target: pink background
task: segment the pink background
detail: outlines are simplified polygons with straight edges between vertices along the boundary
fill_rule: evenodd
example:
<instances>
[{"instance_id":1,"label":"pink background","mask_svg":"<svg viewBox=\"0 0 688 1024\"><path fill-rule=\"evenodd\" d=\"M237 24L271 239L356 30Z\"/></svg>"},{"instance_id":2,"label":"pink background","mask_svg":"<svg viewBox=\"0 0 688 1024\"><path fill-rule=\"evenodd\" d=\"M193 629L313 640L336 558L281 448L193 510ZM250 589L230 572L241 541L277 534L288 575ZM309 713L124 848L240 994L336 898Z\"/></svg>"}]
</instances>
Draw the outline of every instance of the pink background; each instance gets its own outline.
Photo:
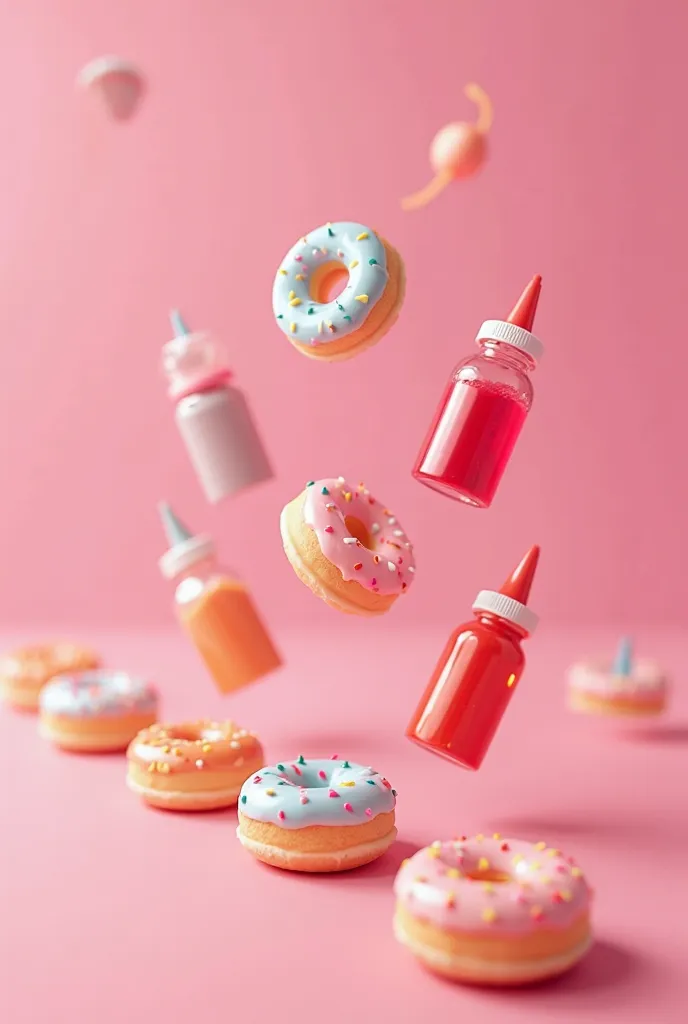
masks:
<instances>
[{"instance_id":1,"label":"pink background","mask_svg":"<svg viewBox=\"0 0 688 1024\"><path fill-rule=\"evenodd\" d=\"M685 581L676 569L687 553L683 507L687 351L680 319L685 304L688 150L684 129L686 6L672 2L507 0L373 2L141 0L26 0L0 6L3 159L0 163L0 252L3 286L3 363L0 378L0 475L2 486L0 620L8 624L162 626L170 621L169 602L155 564L163 546L154 504L167 496L193 526L214 529L227 559L245 574L274 623L326 622L331 614L298 585L281 551L277 522L280 508L309 478L342 473L364 482L394 508L418 547L419 581L394 621L456 623L479 588L497 585L534 540L544 547L533 605L553 623L600 621L638 626L685 621ZM532 414L493 509L483 513L457 506L412 482L410 466L453 363L470 350L480 321L506 313L528 278L538 270L545 278L537 330L547 343ZM388 338L364 357L337 366L315 365L292 350L271 320L270 286L281 255L302 232L329 220L356 218L385 232L406 258L409 286L402 318ZM221 508L207 509L175 431L158 365L171 305L179 305L194 326L211 328L227 342L279 473L277 481ZM474 115L461 89L473 79L489 91L496 106L491 162L480 178L454 187L424 212L403 214L398 200L428 180L428 140L444 122ZM139 61L152 83L147 101L135 123L113 129L74 93L74 74L91 57L110 50Z\"/></svg>"},{"instance_id":2,"label":"pink background","mask_svg":"<svg viewBox=\"0 0 688 1024\"><path fill-rule=\"evenodd\" d=\"M382 625L372 638L364 622L354 622L350 656L341 654L342 632L289 633L285 643L287 667L278 681L262 683L232 697L231 713L262 736L269 762L338 753L384 772L398 791L398 841L382 859L359 871L312 878L269 869L254 862L235 839L236 810L191 816L147 809L124 787L125 759L61 754L35 734L35 719L0 710L0 746L15 784L0 785L0 823L11 822L0 843L0 1013L4 1024L162 1024L197 1021L202 1024L413 1024L463 1021L482 1024L686 1024L688 930L685 791L688 709L685 691L676 693L672 718L655 726L623 729L574 718L563 709L561 681L567 662L578 654L580 636L556 634L532 643L527 674L480 772L468 774L414 747L402 738L410 707L445 638L442 630L414 630L400 640L394 628ZM392 937L393 879L402 858L439 837L494 831L555 845L576 858L596 891L592 917L596 944L583 964L559 981L530 989L501 992L455 986L427 975ZM92 635L112 663L129 665L164 682L165 717L173 721L227 713L227 703L197 676L195 654L179 639ZM685 640L653 632L652 648L677 679L688 655ZM614 642L610 633L594 636L601 648Z\"/></svg>"}]
</instances>

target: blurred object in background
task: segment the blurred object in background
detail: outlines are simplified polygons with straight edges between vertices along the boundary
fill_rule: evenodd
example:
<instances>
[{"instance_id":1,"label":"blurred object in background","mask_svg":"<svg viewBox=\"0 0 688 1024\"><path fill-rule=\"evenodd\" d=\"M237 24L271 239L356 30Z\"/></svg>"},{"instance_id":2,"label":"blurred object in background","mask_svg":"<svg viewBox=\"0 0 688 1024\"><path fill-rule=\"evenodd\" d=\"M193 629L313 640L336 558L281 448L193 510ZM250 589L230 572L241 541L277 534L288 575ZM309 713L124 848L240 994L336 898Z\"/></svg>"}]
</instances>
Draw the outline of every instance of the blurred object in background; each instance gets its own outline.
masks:
<instances>
[{"instance_id":1,"label":"blurred object in background","mask_svg":"<svg viewBox=\"0 0 688 1024\"><path fill-rule=\"evenodd\" d=\"M134 64L122 58L114 56L104 56L95 59L86 65L80 72L77 78L77 86L96 98L101 104L111 120L121 122L131 120L139 108L145 92L145 81L142 74Z\"/></svg>"}]
</instances>

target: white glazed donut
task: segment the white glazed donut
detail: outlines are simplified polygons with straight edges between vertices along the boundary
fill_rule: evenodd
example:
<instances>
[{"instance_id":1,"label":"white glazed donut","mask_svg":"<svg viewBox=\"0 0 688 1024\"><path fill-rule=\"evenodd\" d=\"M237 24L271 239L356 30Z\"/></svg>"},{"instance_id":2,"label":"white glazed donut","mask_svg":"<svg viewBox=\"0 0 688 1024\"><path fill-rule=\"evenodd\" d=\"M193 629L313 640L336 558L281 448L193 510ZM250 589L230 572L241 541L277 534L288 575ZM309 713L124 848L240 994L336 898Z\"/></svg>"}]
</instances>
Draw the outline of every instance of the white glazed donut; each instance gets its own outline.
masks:
<instances>
[{"instance_id":1,"label":"white glazed donut","mask_svg":"<svg viewBox=\"0 0 688 1024\"><path fill-rule=\"evenodd\" d=\"M403 263L395 249L364 225L353 222L337 222L320 227L303 237L288 252L279 267L273 287L273 308L278 326L297 349L311 358L329 361L346 359L373 345L384 336L397 318L404 297L405 279ZM335 298L329 298L333 282L342 277L349 277L345 287Z\"/></svg>"},{"instance_id":2,"label":"white glazed donut","mask_svg":"<svg viewBox=\"0 0 688 1024\"><path fill-rule=\"evenodd\" d=\"M274 866L298 871L323 872L353 868L377 859L396 838L395 817L396 794L389 782L373 769L337 758L308 760L301 755L293 762L285 762L263 768L244 783L240 795L238 836L244 847L258 859Z\"/></svg>"},{"instance_id":3,"label":"white glazed donut","mask_svg":"<svg viewBox=\"0 0 688 1024\"><path fill-rule=\"evenodd\" d=\"M138 732L155 721L158 708L157 690L148 682L118 671L98 670L56 677L41 690L39 729L42 735L64 749L88 751L124 750Z\"/></svg>"}]
</instances>

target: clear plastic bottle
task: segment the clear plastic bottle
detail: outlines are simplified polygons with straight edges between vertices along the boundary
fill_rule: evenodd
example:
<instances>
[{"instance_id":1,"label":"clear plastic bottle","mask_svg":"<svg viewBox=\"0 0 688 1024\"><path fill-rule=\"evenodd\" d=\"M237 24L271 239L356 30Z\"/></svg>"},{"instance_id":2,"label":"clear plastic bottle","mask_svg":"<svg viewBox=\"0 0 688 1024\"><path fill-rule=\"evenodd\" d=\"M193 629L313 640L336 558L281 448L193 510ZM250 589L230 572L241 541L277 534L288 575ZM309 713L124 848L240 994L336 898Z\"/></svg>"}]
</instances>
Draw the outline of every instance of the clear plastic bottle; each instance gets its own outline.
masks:
<instances>
[{"instance_id":1,"label":"clear plastic bottle","mask_svg":"<svg viewBox=\"0 0 688 1024\"><path fill-rule=\"evenodd\" d=\"M225 354L215 339L206 332L189 333L178 311L173 311L171 318L177 336L163 347L163 368L169 382L169 396L175 403L175 420L208 502L215 503L248 487L272 479L273 472L251 414L245 395L232 382Z\"/></svg>"},{"instance_id":2,"label":"clear plastic bottle","mask_svg":"<svg viewBox=\"0 0 688 1024\"><path fill-rule=\"evenodd\" d=\"M453 498L474 506L485 508L490 506L533 400L533 389L530 376L543 352L543 346L532 330L541 284L540 275L533 278L506 321L492 320L484 322L477 336L480 352L463 360L454 370L413 469L413 476L421 483Z\"/></svg>"},{"instance_id":3,"label":"clear plastic bottle","mask_svg":"<svg viewBox=\"0 0 688 1024\"><path fill-rule=\"evenodd\" d=\"M218 689L223 693L229 693L255 681L281 666L282 661L245 585L234 572L222 568L218 563L213 539L206 535L192 535L167 504L161 504L160 512L170 548L161 558L159 564L164 576L173 581L175 609L178 619L201 656Z\"/></svg>"}]
</instances>

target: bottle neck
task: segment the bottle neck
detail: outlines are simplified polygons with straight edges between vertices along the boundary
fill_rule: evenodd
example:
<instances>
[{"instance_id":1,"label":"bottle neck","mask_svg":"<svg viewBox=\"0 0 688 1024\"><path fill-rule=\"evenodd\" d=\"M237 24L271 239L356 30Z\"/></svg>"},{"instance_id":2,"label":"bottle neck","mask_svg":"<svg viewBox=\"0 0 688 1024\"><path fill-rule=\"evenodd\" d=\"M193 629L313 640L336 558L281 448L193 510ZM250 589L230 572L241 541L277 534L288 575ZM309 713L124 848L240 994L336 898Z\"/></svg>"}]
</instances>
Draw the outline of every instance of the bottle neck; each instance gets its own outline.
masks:
<instances>
[{"instance_id":1,"label":"bottle neck","mask_svg":"<svg viewBox=\"0 0 688 1024\"><path fill-rule=\"evenodd\" d=\"M510 344L490 339L481 339L478 344L484 357L527 374L535 370L537 365L532 356Z\"/></svg>"},{"instance_id":2,"label":"bottle neck","mask_svg":"<svg viewBox=\"0 0 688 1024\"><path fill-rule=\"evenodd\" d=\"M505 635L520 645L521 642L529 637L529 633L509 620L500 617L490 612L479 611L476 615L477 621L497 632L501 635Z\"/></svg>"},{"instance_id":3,"label":"bottle neck","mask_svg":"<svg viewBox=\"0 0 688 1024\"><path fill-rule=\"evenodd\" d=\"M215 556L207 556L198 560L187 566L174 577L173 582L177 584L188 578L207 578L217 572L218 568L218 564Z\"/></svg>"}]
</instances>

